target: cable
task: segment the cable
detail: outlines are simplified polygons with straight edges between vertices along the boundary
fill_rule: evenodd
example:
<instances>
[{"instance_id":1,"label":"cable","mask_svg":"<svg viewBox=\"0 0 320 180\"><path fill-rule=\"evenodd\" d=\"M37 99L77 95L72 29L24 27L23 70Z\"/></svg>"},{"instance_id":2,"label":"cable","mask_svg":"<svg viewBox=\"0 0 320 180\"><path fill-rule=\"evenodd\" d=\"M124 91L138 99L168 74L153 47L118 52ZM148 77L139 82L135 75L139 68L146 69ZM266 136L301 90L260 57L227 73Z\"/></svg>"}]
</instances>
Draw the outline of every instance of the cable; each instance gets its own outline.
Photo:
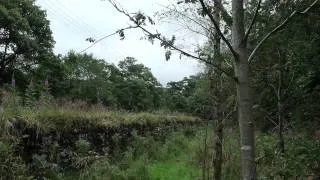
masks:
<instances>
[{"instance_id":1,"label":"cable","mask_svg":"<svg viewBox=\"0 0 320 180\"><path fill-rule=\"evenodd\" d=\"M51 1L47 0L46 2L48 3L47 6L48 4L48 9L49 9L54 12L59 15L62 20L68 21L68 23L73 25L76 28L81 29L78 31L80 31L84 34L88 36L89 35L93 34L93 33L89 31L76 21L72 18L66 13L63 11L53 3Z\"/></svg>"},{"instance_id":2,"label":"cable","mask_svg":"<svg viewBox=\"0 0 320 180\"><path fill-rule=\"evenodd\" d=\"M73 18L71 17L76 17L76 21L79 19L83 25L89 29L89 30L93 30L93 31L98 33L99 34L103 34L95 28L91 26L92 25L86 23L82 18L72 13L72 11L58 0L56 2L62 7L67 11L65 12L69 12L71 13L70 17Z\"/></svg>"},{"instance_id":3,"label":"cable","mask_svg":"<svg viewBox=\"0 0 320 180\"><path fill-rule=\"evenodd\" d=\"M50 19L51 22L62 23L57 20L56 19L62 20L64 22L62 22L64 25L70 29L70 27L72 31L77 34L79 33L83 34L83 31L78 30L80 29L75 28L75 26L70 26L71 23L65 19L64 18L60 18L62 17L52 10L50 8L44 7L45 10L51 14L49 15L51 15L55 18Z\"/></svg>"},{"instance_id":4,"label":"cable","mask_svg":"<svg viewBox=\"0 0 320 180\"><path fill-rule=\"evenodd\" d=\"M99 33L98 31L93 28L88 28L88 24L86 24L82 19L80 20L84 23L80 23L77 19L73 17L69 14L65 12L65 10L70 11L65 6L60 3L59 3L61 7L59 7L53 2L49 0L44 0L43 2L46 7L45 8L45 9L58 19L54 19L55 23L56 21L58 24L61 19L67 27L70 27L70 24L73 31L75 30L80 33L85 35L89 34L92 35L91 31L88 29L93 29L94 31ZM116 32L109 35L103 37L97 40L92 44L80 52L81 54L89 49L102 41L107 38L120 32L116 30ZM128 56L129 53L121 51L119 49L112 47L114 46L109 46L112 50L117 52L121 54L125 57Z\"/></svg>"}]
</instances>

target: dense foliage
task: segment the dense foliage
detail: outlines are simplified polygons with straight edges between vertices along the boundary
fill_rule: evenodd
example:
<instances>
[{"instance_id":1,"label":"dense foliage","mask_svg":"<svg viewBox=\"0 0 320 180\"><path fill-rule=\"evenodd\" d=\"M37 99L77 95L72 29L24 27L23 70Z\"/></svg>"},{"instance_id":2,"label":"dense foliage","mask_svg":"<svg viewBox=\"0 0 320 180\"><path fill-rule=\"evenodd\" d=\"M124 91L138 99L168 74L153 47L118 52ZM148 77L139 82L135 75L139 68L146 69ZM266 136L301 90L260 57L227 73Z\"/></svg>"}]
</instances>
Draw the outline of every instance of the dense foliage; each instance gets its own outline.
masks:
<instances>
[{"instance_id":1,"label":"dense foliage","mask_svg":"<svg viewBox=\"0 0 320 180\"><path fill-rule=\"evenodd\" d=\"M25 87L25 84L28 80L28 75L37 75L37 71L45 67L48 69L50 65L55 63L53 57L52 49L54 44L52 33L49 26L49 22L46 18L46 12L35 5L35 1L33 0L22 1L18 0L3 0L0 5L0 45L1 49L0 54L1 58L0 61L0 84L9 83L14 76L18 80L24 83L19 83L19 87Z\"/></svg>"}]
</instances>

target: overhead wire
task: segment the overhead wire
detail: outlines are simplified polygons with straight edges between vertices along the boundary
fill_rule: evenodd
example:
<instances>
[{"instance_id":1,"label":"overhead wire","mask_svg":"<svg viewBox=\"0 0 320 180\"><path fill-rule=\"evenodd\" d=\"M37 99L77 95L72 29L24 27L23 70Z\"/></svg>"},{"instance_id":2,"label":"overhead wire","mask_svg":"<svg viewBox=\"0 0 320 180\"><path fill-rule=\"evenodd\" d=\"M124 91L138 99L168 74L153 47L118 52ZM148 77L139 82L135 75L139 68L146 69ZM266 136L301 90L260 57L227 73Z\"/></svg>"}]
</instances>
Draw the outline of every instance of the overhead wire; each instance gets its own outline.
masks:
<instances>
[{"instance_id":1,"label":"overhead wire","mask_svg":"<svg viewBox=\"0 0 320 180\"><path fill-rule=\"evenodd\" d=\"M72 10L67 7L58 0L59 1L54 1L56 2L66 10L68 11L65 11L70 13L70 17L73 18L71 17L76 17L76 21L79 20L80 20L82 24L90 30L91 30L98 33L99 34L101 34L101 32L97 29L93 27L91 27L93 26L87 23L87 22L83 20L84 19L80 17L73 13L72 14Z\"/></svg>"},{"instance_id":2,"label":"overhead wire","mask_svg":"<svg viewBox=\"0 0 320 180\"><path fill-rule=\"evenodd\" d=\"M74 32L77 31L77 34L87 35L86 39L91 37L100 40L97 42L102 43L101 39L105 39L101 32L94 28L83 20L83 19L76 15L74 15L70 9L57 0L53 1L49 0L42 0L44 6L45 4L45 9L52 15L57 19L52 19L58 24L60 20L63 21L65 26L66 26ZM128 52L124 50L120 50L112 46L108 46L110 49L119 53L124 57L130 56ZM98 43L93 43L84 50L80 51L82 53L86 51L90 48L97 44ZM98 37L102 37L103 38L96 38Z\"/></svg>"},{"instance_id":3,"label":"overhead wire","mask_svg":"<svg viewBox=\"0 0 320 180\"><path fill-rule=\"evenodd\" d=\"M71 9L67 7L58 0L53 1L49 0L48 0L53 6L61 12L72 21L74 22L85 31L89 34L92 35L99 35L100 33L100 32L93 28L92 29L92 25L87 24L82 18L74 14L73 14Z\"/></svg>"},{"instance_id":4,"label":"overhead wire","mask_svg":"<svg viewBox=\"0 0 320 180\"><path fill-rule=\"evenodd\" d=\"M76 32L82 34L82 35L86 35L77 24L74 24L73 22L66 18L58 11L52 8L51 5L47 4L47 2L48 1L44 0L42 5L45 5L42 7L44 7L46 11L48 11L51 15L55 17L57 19L51 19L49 20L54 21L58 23L62 21L63 21L63 24L69 28L71 28L74 33Z\"/></svg>"},{"instance_id":5,"label":"overhead wire","mask_svg":"<svg viewBox=\"0 0 320 180\"><path fill-rule=\"evenodd\" d=\"M62 9L55 5L56 4L50 1L51 0L46 0L47 4L49 5L48 8L60 15L63 19L64 20L68 21L71 24L76 28L80 29L80 31L84 33L81 33L85 35L88 36L94 33L92 33L92 32L87 29L86 28L86 27L82 25L76 20L69 15Z\"/></svg>"}]
</instances>

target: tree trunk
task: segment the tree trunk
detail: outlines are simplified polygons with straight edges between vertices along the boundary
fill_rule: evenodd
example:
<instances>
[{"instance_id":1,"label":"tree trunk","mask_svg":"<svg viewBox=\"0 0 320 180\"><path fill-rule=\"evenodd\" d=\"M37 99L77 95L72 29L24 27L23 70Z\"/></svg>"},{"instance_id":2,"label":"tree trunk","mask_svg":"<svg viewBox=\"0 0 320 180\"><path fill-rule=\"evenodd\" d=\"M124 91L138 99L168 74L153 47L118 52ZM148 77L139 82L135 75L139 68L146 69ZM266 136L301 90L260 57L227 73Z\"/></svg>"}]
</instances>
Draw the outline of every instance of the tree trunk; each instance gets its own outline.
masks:
<instances>
[{"instance_id":1,"label":"tree trunk","mask_svg":"<svg viewBox=\"0 0 320 180\"><path fill-rule=\"evenodd\" d=\"M237 91L238 113L238 119L240 130L241 161L242 173L242 180L249 180L256 179L255 170L255 155L254 150L255 152L254 145L254 126L252 121L251 108L251 103L249 83L248 72L248 65L245 63L238 62L235 67L236 75L238 79L237 86Z\"/></svg>"},{"instance_id":2,"label":"tree trunk","mask_svg":"<svg viewBox=\"0 0 320 180\"><path fill-rule=\"evenodd\" d=\"M238 55L235 59L234 65L235 75L237 79L237 92L238 114L238 119L240 130L241 161L242 175L242 180L251 180L256 179L255 159L254 138L254 127L252 119L251 106L251 97L249 83L249 72L248 53L247 44L244 40L245 32L243 0L232 0L232 16L233 20L232 29L232 43L234 49Z\"/></svg>"},{"instance_id":3,"label":"tree trunk","mask_svg":"<svg viewBox=\"0 0 320 180\"><path fill-rule=\"evenodd\" d=\"M204 143L203 151L202 162L203 160L202 169L202 178L203 180L207 180L208 178L207 174L208 168L207 158L208 154L207 140L208 136L208 120L206 123L206 127L204 140L203 144Z\"/></svg>"},{"instance_id":4,"label":"tree trunk","mask_svg":"<svg viewBox=\"0 0 320 180\"><path fill-rule=\"evenodd\" d=\"M215 114L213 117L213 119L215 123L214 132L213 137L214 135L213 142L214 146L213 153L213 158L212 162L213 166L213 177L211 177L215 180L221 180L223 159L222 160L222 156L223 130L224 126L223 125L224 114L223 103L223 98L226 96L223 96L223 89L222 83L223 85L221 74L219 73L220 74L215 74L217 79L214 82L214 76L212 79L213 82L211 82L212 88L210 89L214 90L216 95L217 99L214 106L216 107L215 110Z\"/></svg>"},{"instance_id":5,"label":"tree trunk","mask_svg":"<svg viewBox=\"0 0 320 180\"><path fill-rule=\"evenodd\" d=\"M278 100L278 111L279 115L278 113L279 133L279 143L278 141L279 151L282 153L284 153L285 149L284 151L284 145L283 130L283 120L282 105L280 97Z\"/></svg>"},{"instance_id":6,"label":"tree trunk","mask_svg":"<svg viewBox=\"0 0 320 180\"><path fill-rule=\"evenodd\" d=\"M0 84L1 86L4 82L5 84L5 69L6 65L5 61L6 63L6 58L8 46L8 43L5 44L4 53L1 59L0 64Z\"/></svg>"},{"instance_id":7,"label":"tree trunk","mask_svg":"<svg viewBox=\"0 0 320 180\"><path fill-rule=\"evenodd\" d=\"M222 150L223 132L223 113L218 113L218 118L216 121L216 125L214 133L215 133L215 139L214 137L215 142L214 147L215 155L213 160L214 176L213 174L214 180L221 180L222 168L223 159L222 158ZM218 110L220 110L219 107ZM219 104L218 106L220 106Z\"/></svg>"},{"instance_id":8,"label":"tree trunk","mask_svg":"<svg viewBox=\"0 0 320 180\"><path fill-rule=\"evenodd\" d=\"M217 98L216 107L217 105L216 112L215 127L214 132L214 136L213 140L214 140L213 173L213 176L214 180L221 180L222 168L222 162L223 164L222 156L222 152L223 130L223 111L222 100L223 96L222 95L223 91L222 78L222 73L220 72L215 72L213 73L217 73L217 77L218 81L217 80L215 84L216 88L214 87L211 89L217 89ZM214 32L214 60L219 62L221 68L222 63L221 54L221 38L216 29ZM215 10L213 14L215 20L220 27L220 11L218 7L221 4L221 0L215 0L214 3ZM214 85L214 82L210 83Z\"/></svg>"},{"instance_id":9,"label":"tree trunk","mask_svg":"<svg viewBox=\"0 0 320 180\"><path fill-rule=\"evenodd\" d=\"M277 95L278 117L279 129L278 133L279 137L278 148L279 146L279 151L282 153L284 153L284 146L283 129L283 121L282 98L282 85L283 67L284 69L283 64L285 64L285 62L281 59L286 57L285 56L285 55L280 52L282 51L279 51L279 66L280 68L278 74L278 86Z\"/></svg>"}]
</instances>

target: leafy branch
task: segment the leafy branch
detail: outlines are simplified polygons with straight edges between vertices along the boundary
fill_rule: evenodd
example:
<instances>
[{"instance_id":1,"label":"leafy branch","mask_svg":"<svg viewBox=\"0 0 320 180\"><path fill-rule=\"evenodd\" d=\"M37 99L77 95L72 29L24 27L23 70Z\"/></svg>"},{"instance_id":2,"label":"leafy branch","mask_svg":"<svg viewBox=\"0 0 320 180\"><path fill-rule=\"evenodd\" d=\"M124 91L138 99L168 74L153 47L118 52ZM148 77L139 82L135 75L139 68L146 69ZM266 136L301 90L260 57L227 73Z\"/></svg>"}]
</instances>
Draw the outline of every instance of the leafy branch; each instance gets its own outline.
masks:
<instances>
[{"instance_id":1,"label":"leafy branch","mask_svg":"<svg viewBox=\"0 0 320 180\"><path fill-rule=\"evenodd\" d=\"M123 28L118 30L113 33L107 35L97 40L96 40L92 38L87 38L86 40L92 43L91 45L79 52L82 53L83 53L89 49L94 46L98 43L108 38L117 34L119 34L119 35L122 41L125 37L124 32L125 30L137 28L137 26L129 26L125 28Z\"/></svg>"},{"instance_id":2,"label":"leafy branch","mask_svg":"<svg viewBox=\"0 0 320 180\"><path fill-rule=\"evenodd\" d=\"M265 41L274 34L282 29L291 19L297 15L304 15L313 7L317 4L319 0L315 0L312 4L309 5L306 9L302 11L298 11L296 10L291 13L284 21L277 26L264 37L257 45L251 53L248 59L249 65L252 62L253 58L256 53L260 48Z\"/></svg>"},{"instance_id":3,"label":"leafy branch","mask_svg":"<svg viewBox=\"0 0 320 180\"><path fill-rule=\"evenodd\" d=\"M136 15L132 16L127 12L123 9L118 6L114 1L110 0L108 0L111 5L119 12L123 14L129 18L129 20L133 22L137 28L139 28L144 32L147 34L149 39L152 38L156 39L160 41L160 45L164 47L166 49L174 50L181 53L183 55L187 57L191 57L192 58L200 61L212 66L219 71L234 79L235 81L237 80L235 76L231 73L227 71L213 63L212 62L210 58L206 59L203 58L199 56L194 55L183 50L179 48L174 45L175 37L173 36L171 40L169 40L164 37L159 33L153 33L144 27L143 25L146 25L145 20L146 20L146 16L145 16L141 13L137 13ZM166 57L167 61L169 59L171 55L171 51L167 51L166 53ZM227 41L230 47L232 48L230 43ZM222 32L219 30L222 36L223 36Z\"/></svg>"}]
</instances>

